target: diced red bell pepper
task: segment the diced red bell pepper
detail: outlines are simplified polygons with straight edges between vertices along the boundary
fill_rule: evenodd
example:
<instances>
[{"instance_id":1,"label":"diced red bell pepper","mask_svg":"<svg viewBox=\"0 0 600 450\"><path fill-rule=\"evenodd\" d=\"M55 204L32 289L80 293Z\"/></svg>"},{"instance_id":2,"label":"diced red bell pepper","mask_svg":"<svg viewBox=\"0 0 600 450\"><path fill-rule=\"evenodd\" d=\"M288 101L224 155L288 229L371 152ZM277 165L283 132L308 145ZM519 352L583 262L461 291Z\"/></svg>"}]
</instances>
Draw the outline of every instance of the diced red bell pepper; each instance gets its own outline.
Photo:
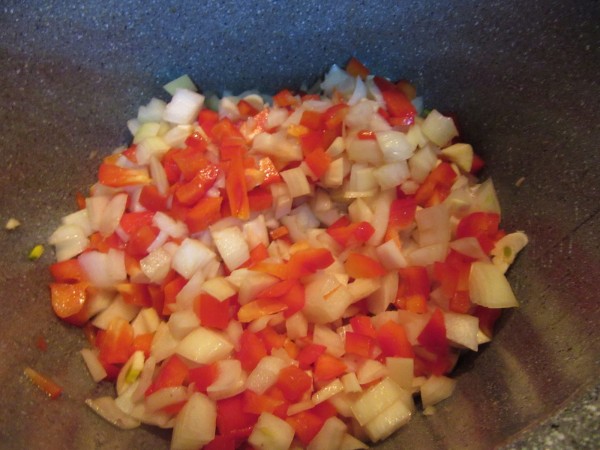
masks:
<instances>
[{"instance_id":1,"label":"diced red bell pepper","mask_svg":"<svg viewBox=\"0 0 600 450\"><path fill-rule=\"evenodd\" d=\"M343 122L349 110L350 106L344 103L340 103L330 107L323 113L323 117L322 119L326 129L333 131L335 135L340 136L341 134Z\"/></svg>"},{"instance_id":2,"label":"diced red bell pepper","mask_svg":"<svg viewBox=\"0 0 600 450\"><path fill-rule=\"evenodd\" d=\"M243 391L243 411L247 413L260 415L262 412L273 413L285 402L283 400L264 394L258 394L250 390Z\"/></svg>"},{"instance_id":3,"label":"diced red bell pepper","mask_svg":"<svg viewBox=\"0 0 600 450\"><path fill-rule=\"evenodd\" d=\"M217 112L212 110L203 108L200 111L198 115L198 120L199 124L208 136L212 137L212 129L219 120L219 116Z\"/></svg>"},{"instance_id":4,"label":"diced red bell pepper","mask_svg":"<svg viewBox=\"0 0 600 450\"><path fill-rule=\"evenodd\" d=\"M266 315L269 315L286 310L288 306L284 301L277 298L259 298L242 305L238 311L237 317L240 322L245 323L253 321Z\"/></svg>"},{"instance_id":5,"label":"diced red bell pepper","mask_svg":"<svg viewBox=\"0 0 600 450\"><path fill-rule=\"evenodd\" d=\"M203 450L236 450L236 441L234 435L216 435L213 440L206 444L203 448Z\"/></svg>"},{"instance_id":6,"label":"diced red bell pepper","mask_svg":"<svg viewBox=\"0 0 600 450\"><path fill-rule=\"evenodd\" d=\"M122 295L125 302L131 304L142 307L148 307L152 305L152 300L149 293L147 284L129 283L121 283L116 286L118 292Z\"/></svg>"},{"instance_id":7,"label":"diced red bell pepper","mask_svg":"<svg viewBox=\"0 0 600 450\"><path fill-rule=\"evenodd\" d=\"M186 138L185 143L186 146L198 151L202 152L206 150L208 143L202 133L198 131L194 131L193 133Z\"/></svg>"},{"instance_id":8,"label":"diced red bell pepper","mask_svg":"<svg viewBox=\"0 0 600 450\"><path fill-rule=\"evenodd\" d=\"M226 189L227 197L232 216L245 220L249 219L250 210L245 178L245 171L242 158L241 156L231 159L226 178Z\"/></svg>"},{"instance_id":9,"label":"diced red bell pepper","mask_svg":"<svg viewBox=\"0 0 600 450\"><path fill-rule=\"evenodd\" d=\"M305 157L305 161L308 166L319 180L327 171L331 163L332 159L327 153L325 153L324 149L319 147L310 153Z\"/></svg>"},{"instance_id":10,"label":"diced red bell pepper","mask_svg":"<svg viewBox=\"0 0 600 450\"><path fill-rule=\"evenodd\" d=\"M324 269L328 267L334 262L334 258L329 250L324 248L309 248L307 249L301 250L293 254L288 262L288 278L300 278L304 276L312 274L321 269Z\"/></svg>"},{"instance_id":11,"label":"diced red bell pepper","mask_svg":"<svg viewBox=\"0 0 600 450\"><path fill-rule=\"evenodd\" d=\"M427 350L439 356L446 356L449 351L449 344L446 335L446 330L444 318L442 311L438 308L436 308L430 319L417 338L417 341Z\"/></svg>"},{"instance_id":12,"label":"diced red bell pepper","mask_svg":"<svg viewBox=\"0 0 600 450\"><path fill-rule=\"evenodd\" d=\"M152 342L154 337L154 333L143 333L145 334L140 334L134 337L133 342L133 351L142 351L147 359L149 357L151 349Z\"/></svg>"},{"instance_id":13,"label":"diced red bell pepper","mask_svg":"<svg viewBox=\"0 0 600 450\"><path fill-rule=\"evenodd\" d=\"M200 324L206 327L214 328L223 330L227 327L231 318L230 315L230 305L228 300L220 301L208 294L203 293L194 300L194 310L200 321Z\"/></svg>"},{"instance_id":14,"label":"diced red bell pepper","mask_svg":"<svg viewBox=\"0 0 600 450\"><path fill-rule=\"evenodd\" d=\"M425 207L433 206L442 202L449 194L452 186L457 176L449 163L443 162L433 169L416 191L415 196L415 200L418 205Z\"/></svg>"},{"instance_id":15,"label":"diced red bell pepper","mask_svg":"<svg viewBox=\"0 0 600 450\"><path fill-rule=\"evenodd\" d=\"M468 313L470 310L472 305L468 291L456 291L449 301L449 309L454 312L464 314Z\"/></svg>"},{"instance_id":16,"label":"diced red bell pepper","mask_svg":"<svg viewBox=\"0 0 600 450\"><path fill-rule=\"evenodd\" d=\"M131 234L125 246L126 252L132 256L140 258L148 254L148 248L156 238L158 236L159 232L158 228L148 225L143 225Z\"/></svg>"},{"instance_id":17,"label":"diced red bell pepper","mask_svg":"<svg viewBox=\"0 0 600 450\"><path fill-rule=\"evenodd\" d=\"M115 317L111 321L102 338L101 342L99 342L99 359L109 364L121 364L126 362L129 358L133 350L133 329L129 322L119 317Z\"/></svg>"},{"instance_id":18,"label":"diced red bell pepper","mask_svg":"<svg viewBox=\"0 0 600 450\"><path fill-rule=\"evenodd\" d=\"M345 333L345 347L346 353L355 355L366 358L370 358L372 350L374 346L374 338L355 332L349 332L349 331Z\"/></svg>"},{"instance_id":19,"label":"diced red bell pepper","mask_svg":"<svg viewBox=\"0 0 600 450\"><path fill-rule=\"evenodd\" d=\"M276 228L269 233L270 235L271 240L274 240L279 239L288 235L289 231L287 227L283 225Z\"/></svg>"},{"instance_id":20,"label":"diced red bell pepper","mask_svg":"<svg viewBox=\"0 0 600 450\"><path fill-rule=\"evenodd\" d=\"M433 272L433 278L440 286L442 292L445 296L449 297L453 296L457 289L459 275L459 271L454 267L446 262L438 262L440 261L434 263Z\"/></svg>"},{"instance_id":21,"label":"diced red bell pepper","mask_svg":"<svg viewBox=\"0 0 600 450\"><path fill-rule=\"evenodd\" d=\"M397 230L402 230L408 228L414 222L417 204L412 196L400 199L395 199L390 206L390 211L388 227Z\"/></svg>"},{"instance_id":22,"label":"diced red bell pepper","mask_svg":"<svg viewBox=\"0 0 600 450\"><path fill-rule=\"evenodd\" d=\"M259 171L263 173L264 177L262 184L263 186L267 186L273 183L281 182L281 177L278 171L272 161L269 157L262 157L258 162L258 167Z\"/></svg>"},{"instance_id":23,"label":"diced red bell pepper","mask_svg":"<svg viewBox=\"0 0 600 450\"><path fill-rule=\"evenodd\" d=\"M318 357L315 363L314 376L315 380L320 381L328 381L340 376L346 372L347 368L346 364L341 360L327 353L324 353Z\"/></svg>"},{"instance_id":24,"label":"diced red bell pepper","mask_svg":"<svg viewBox=\"0 0 600 450\"><path fill-rule=\"evenodd\" d=\"M255 115L260 111L252 105L247 101L243 99L242 99L238 101L237 106L238 110L240 114L243 118L247 118Z\"/></svg>"},{"instance_id":25,"label":"diced red bell pepper","mask_svg":"<svg viewBox=\"0 0 600 450\"><path fill-rule=\"evenodd\" d=\"M159 315L159 316L163 316L162 312L164 307L164 293L162 287L151 283L148 287L148 291L151 298L151 302L152 306Z\"/></svg>"},{"instance_id":26,"label":"diced red bell pepper","mask_svg":"<svg viewBox=\"0 0 600 450\"><path fill-rule=\"evenodd\" d=\"M62 392L62 388L56 383L49 378L35 370L30 367L25 367L24 372L25 376L36 386L52 399L56 399L60 396Z\"/></svg>"},{"instance_id":27,"label":"diced red bell pepper","mask_svg":"<svg viewBox=\"0 0 600 450\"><path fill-rule=\"evenodd\" d=\"M165 211L167 208L167 197L160 194L157 187L154 185L150 184L143 187L140 193L139 201L141 205L145 208L150 211Z\"/></svg>"},{"instance_id":28,"label":"diced red bell pepper","mask_svg":"<svg viewBox=\"0 0 600 450\"><path fill-rule=\"evenodd\" d=\"M218 377L218 368L216 364L209 364L189 369L188 378L190 385L193 383L194 385L194 389L199 392L206 393L209 386L215 382Z\"/></svg>"},{"instance_id":29,"label":"diced red bell pepper","mask_svg":"<svg viewBox=\"0 0 600 450\"><path fill-rule=\"evenodd\" d=\"M242 134L230 119L225 117L225 118L219 120L211 129L210 136L215 143L219 145L227 138L243 138Z\"/></svg>"},{"instance_id":30,"label":"diced red bell pepper","mask_svg":"<svg viewBox=\"0 0 600 450\"><path fill-rule=\"evenodd\" d=\"M347 258L344 264L344 267L348 275L352 278L375 278L383 276L387 273L384 267L376 260L366 255L358 253L350 253Z\"/></svg>"},{"instance_id":31,"label":"diced red bell pepper","mask_svg":"<svg viewBox=\"0 0 600 450\"><path fill-rule=\"evenodd\" d=\"M299 401L303 398L304 394L312 388L312 378L303 370L293 365L291 365L282 369L279 373L276 385L283 393L285 397L289 402L294 403Z\"/></svg>"},{"instance_id":32,"label":"diced red bell pepper","mask_svg":"<svg viewBox=\"0 0 600 450\"><path fill-rule=\"evenodd\" d=\"M299 99L291 93L288 89L283 89L277 93L273 97L273 101L276 106L283 107L293 106L299 103Z\"/></svg>"},{"instance_id":33,"label":"diced red bell pepper","mask_svg":"<svg viewBox=\"0 0 600 450\"><path fill-rule=\"evenodd\" d=\"M391 320L381 326L377 331L376 339L381 349L384 356L411 358L415 356L411 345L407 337L406 332L403 326Z\"/></svg>"},{"instance_id":34,"label":"diced red bell pepper","mask_svg":"<svg viewBox=\"0 0 600 450\"><path fill-rule=\"evenodd\" d=\"M172 158L183 177L184 181L188 181L192 180L198 171L210 164L206 158L204 150L194 147L189 147L188 147L172 153Z\"/></svg>"},{"instance_id":35,"label":"diced red bell pepper","mask_svg":"<svg viewBox=\"0 0 600 450\"><path fill-rule=\"evenodd\" d=\"M243 369L249 372L253 370L263 357L267 356L267 351L264 342L253 332L245 330L240 337L240 347L236 354L236 358L240 360Z\"/></svg>"},{"instance_id":36,"label":"diced red bell pepper","mask_svg":"<svg viewBox=\"0 0 600 450\"><path fill-rule=\"evenodd\" d=\"M302 114L300 121L300 125L301 125L313 130L317 130L321 129L322 121L322 113L312 110L305 110Z\"/></svg>"},{"instance_id":37,"label":"diced red bell pepper","mask_svg":"<svg viewBox=\"0 0 600 450\"><path fill-rule=\"evenodd\" d=\"M243 394L239 394L235 396L223 399L217 401L217 418L216 423L218 431L222 435L233 434L237 436L244 435L247 431L247 435L249 435L254 425L258 419L258 415L244 412L243 407Z\"/></svg>"},{"instance_id":38,"label":"diced red bell pepper","mask_svg":"<svg viewBox=\"0 0 600 450\"><path fill-rule=\"evenodd\" d=\"M398 269L399 277L399 284L396 301L396 306L403 309L406 309L406 303L408 299L414 296L421 296L424 302L429 297L430 291L430 283L426 268L421 266L412 266ZM412 301L415 302L414 298Z\"/></svg>"},{"instance_id":39,"label":"diced red bell pepper","mask_svg":"<svg viewBox=\"0 0 600 450\"><path fill-rule=\"evenodd\" d=\"M172 312L170 305L174 305L176 302L176 296L183 288L187 284L187 280L183 277L179 275L175 275L171 280L165 280L163 287L164 297L163 310L160 312L164 315L170 315Z\"/></svg>"},{"instance_id":40,"label":"diced red bell pepper","mask_svg":"<svg viewBox=\"0 0 600 450\"><path fill-rule=\"evenodd\" d=\"M293 427L296 436L304 446L307 446L313 439L323 426L325 420L310 410L306 411L303 411L286 419L287 423Z\"/></svg>"},{"instance_id":41,"label":"diced red bell pepper","mask_svg":"<svg viewBox=\"0 0 600 450\"><path fill-rule=\"evenodd\" d=\"M104 162L99 167L98 179L100 184L111 187L122 187L147 184L152 182L146 169L129 169L118 166L117 165Z\"/></svg>"},{"instance_id":42,"label":"diced red bell pepper","mask_svg":"<svg viewBox=\"0 0 600 450\"><path fill-rule=\"evenodd\" d=\"M389 122L396 125L408 126L413 124L416 113L416 109L404 92L400 91L394 85L394 89L387 90L383 89L381 91L383 97L386 104L387 110L393 120Z\"/></svg>"},{"instance_id":43,"label":"diced red bell pepper","mask_svg":"<svg viewBox=\"0 0 600 450\"><path fill-rule=\"evenodd\" d=\"M485 166L485 162L484 161L479 155L475 154L474 153L470 173L472 174L476 174Z\"/></svg>"},{"instance_id":44,"label":"diced red bell pepper","mask_svg":"<svg viewBox=\"0 0 600 450\"><path fill-rule=\"evenodd\" d=\"M188 366L184 363L182 359L176 355L173 355L166 360L158 370L158 373L154 380L145 392L145 395L148 396L161 389L168 387L175 387L183 385L188 378L189 370Z\"/></svg>"},{"instance_id":45,"label":"diced red bell pepper","mask_svg":"<svg viewBox=\"0 0 600 450\"><path fill-rule=\"evenodd\" d=\"M258 332L257 334L264 344L266 349L267 353L271 353L273 349L283 348L285 344L287 339L285 334L281 334L274 330L271 326L267 326Z\"/></svg>"},{"instance_id":46,"label":"diced red bell pepper","mask_svg":"<svg viewBox=\"0 0 600 450\"><path fill-rule=\"evenodd\" d=\"M219 375L219 369L216 364L208 364L203 366L195 367L189 370L188 375L188 380L190 384L194 383L194 388L196 391L205 393L209 386L214 383L217 379Z\"/></svg>"},{"instance_id":47,"label":"diced red bell pepper","mask_svg":"<svg viewBox=\"0 0 600 450\"><path fill-rule=\"evenodd\" d=\"M177 148L173 148L168 151L162 156L161 163L166 174L168 183L171 185L175 183L180 179L181 175L181 171L174 157L178 153L182 152L184 150Z\"/></svg>"},{"instance_id":48,"label":"diced red bell pepper","mask_svg":"<svg viewBox=\"0 0 600 450\"><path fill-rule=\"evenodd\" d=\"M325 346L319 344L309 343L309 344L300 349L297 359L299 363L299 367L304 370L308 370L326 350Z\"/></svg>"},{"instance_id":49,"label":"diced red bell pepper","mask_svg":"<svg viewBox=\"0 0 600 450\"><path fill-rule=\"evenodd\" d=\"M282 295L281 300L287 305L287 309L284 310L284 317L287 318L299 311L303 309L306 300L305 295L305 291L304 287L301 283L296 280L295 281L290 289L286 293Z\"/></svg>"},{"instance_id":50,"label":"diced red bell pepper","mask_svg":"<svg viewBox=\"0 0 600 450\"><path fill-rule=\"evenodd\" d=\"M144 225L151 226L154 215L154 211L145 211L141 212L127 212L122 215L120 222L120 226L124 232L131 236L134 233Z\"/></svg>"},{"instance_id":51,"label":"diced red bell pepper","mask_svg":"<svg viewBox=\"0 0 600 450\"><path fill-rule=\"evenodd\" d=\"M357 58L353 57L348 61L345 71L352 76L361 78L364 80L368 76L370 72L368 68L361 63Z\"/></svg>"},{"instance_id":52,"label":"diced red bell pepper","mask_svg":"<svg viewBox=\"0 0 600 450\"><path fill-rule=\"evenodd\" d=\"M180 186L176 190L175 195L177 199L181 204L190 206L198 202L214 184L219 174L219 170L217 166L206 161L206 164L198 168L194 177L188 182Z\"/></svg>"},{"instance_id":53,"label":"diced red bell pepper","mask_svg":"<svg viewBox=\"0 0 600 450\"><path fill-rule=\"evenodd\" d=\"M371 320L368 316L362 315L356 315L350 319L350 324L354 332L373 338L377 337L376 336L376 331L373 325Z\"/></svg>"},{"instance_id":54,"label":"diced red bell pepper","mask_svg":"<svg viewBox=\"0 0 600 450\"><path fill-rule=\"evenodd\" d=\"M57 283L73 283L82 281L86 279L85 273L81 267L77 259L66 260L51 264L49 268L52 276Z\"/></svg>"},{"instance_id":55,"label":"diced red bell pepper","mask_svg":"<svg viewBox=\"0 0 600 450\"><path fill-rule=\"evenodd\" d=\"M347 248L361 244L369 240L375 231L372 225L365 221L361 222L350 223L346 217L342 217L327 228L327 233L341 245Z\"/></svg>"},{"instance_id":56,"label":"diced red bell pepper","mask_svg":"<svg viewBox=\"0 0 600 450\"><path fill-rule=\"evenodd\" d=\"M458 224L456 230L456 238L473 237L477 238L484 252L487 254L493 249L497 234L499 229L500 215L496 213L482 212L474 212L462 218Z\"/></svg>"},{"instance_id":57,"label":"diced red bell pepper","mask_svg":"<svg viewBox=\"0 0 600 450\"><path fill-rule=\"evenodd\" d=\"M88 282L78 282L76 283L51 283L50 286L52 307L56 315L61 318L66 318L74 315L80 312L84 306L87 296L87 292Z\"/></svg>"},{"instance_id":58,"label":"diced red bell pepper","mask_svg":"<svg viewBox=\"0 0 600 450\"><path fill-rule=\"evenodd\" d=\"M248 199L250 211L254 212L267 210L267 209L271 208L273 201L273 197L271 191L262 187L258 187L248 192Z\"/></svg>"},{"instance_id":59,"label":"diced red bell pepper","mask_svg":"<svg viewBox=\"0 0 600 450\"><path fill-rule=\"evenodd\" d=\"M495 308L487 308L482 306L478 306L473 310L473 315L479 318L479 327L490 339L493 335L495 322L501 315L501 309Z\"/></svg>"},{"instance_id":60,"label":"diced red bell pepper","mask_svg":"<svg viewBox=\"0 0 600 450\"><path fill-rule=\"evenodd\" d=\"M326 150L326 148L323 140L324 134L322 130L308 130L308 132L302 134L299 138L300 146L305 157L311 153L318 149Z\"/></svg>"},{"instance_id":61,"label":"diced red bell pepper","mask_svg":"<svg viewBox=\"0 0 600 450\"><path fill-rule=\"evenodd\" d=\"M221 213L222 197L204 197L190 210L187 213L185 217L185 222L187 225L190 233L196 233L205 230L213 223L221 218Z\"/></svg>"}]
</instances>

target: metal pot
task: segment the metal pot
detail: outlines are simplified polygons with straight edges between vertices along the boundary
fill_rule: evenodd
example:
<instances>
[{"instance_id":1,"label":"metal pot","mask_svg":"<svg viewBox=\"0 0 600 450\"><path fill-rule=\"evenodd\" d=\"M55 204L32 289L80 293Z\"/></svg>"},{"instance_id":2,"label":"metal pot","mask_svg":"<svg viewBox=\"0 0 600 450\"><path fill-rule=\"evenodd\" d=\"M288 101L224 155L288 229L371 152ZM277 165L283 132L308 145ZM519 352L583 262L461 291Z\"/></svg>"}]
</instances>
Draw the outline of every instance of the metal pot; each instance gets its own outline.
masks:
<instances>
[{"instance_id":1,"label":"metal pot","mask_svg":"<svg viewBox=\"0 0 600 450\"><path fill-rule=\"evenodd\" d=\"M485 159L500 195L505 229L524 229L532 240L508 276L523 306L502 316L496 339L478 354L465 357L455 371L459 382L455 396L441 404L433 417L418 417L377 448L443 448L480 449L533 442L559 449L566 441L545 442L557 435L546 420L569 405L562 433L580 446L599 447L597 387L600 349L598 287L600 276L600 164L599 91L598 86L600 5L594 1L471 1L373 2L265 1L150 2L6 0L0 13L1 106L0 135L0 217L3 226L10 216L21 220L21 227L13 231L0 230L0 290L3 299L0 326L0 393L0 448L44 448L101 449L168 448L168 432L147 428L122 432L95 416L82 402L111 388L93 385L77 352L84 344L82 333L53 317L47 291L47 267L53 259L50 246L39 261L28 261L27 254L35 244L44 243L63 215L74 209L74 192L88 189L101 158L128 139L124 124L151 96L161 96L161 85L186 72L206 91L258 89L272 91L313 81L333 63L343 64L354 54L378 74L412 79L428 105L458 114L463 135ZM26 365L50 375L65 388L61 399L49 401L21 376ZM35 346L40 335L49 343L45 352ZM589 409L576 406L587 392Z\"/></svg>"}]
</instances>

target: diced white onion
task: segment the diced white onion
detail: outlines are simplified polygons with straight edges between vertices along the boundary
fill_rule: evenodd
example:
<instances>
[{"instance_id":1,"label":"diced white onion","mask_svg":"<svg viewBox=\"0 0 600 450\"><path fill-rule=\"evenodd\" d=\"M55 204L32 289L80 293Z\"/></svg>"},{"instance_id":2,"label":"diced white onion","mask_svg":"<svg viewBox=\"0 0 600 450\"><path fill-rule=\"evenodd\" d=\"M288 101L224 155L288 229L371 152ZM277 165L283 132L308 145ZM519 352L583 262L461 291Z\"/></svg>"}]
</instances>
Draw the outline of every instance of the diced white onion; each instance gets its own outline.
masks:
<instances>
[{"instance_id":1,"label":"diced white onion","mask_svg":"<svg viewBox=\"0 0 600 450\"><path fill-rule=\"evenodd\" d=\"M458 132L452 118L444 116L434 109L427 116L422 126L422 131L428 139L438 146L444 146L454 137L458 136Z\"/></svg>"},{"instance_id":2,"label":"diced white onion","mask_svg":"<svg viewBox=\"0 0 600 450\"><path fill-rule=\"evenodd\" d=\"M249 259L250 255L248 245L241 230L237 227L230 227L218 231L212 228L211 229L212 238L223 261L230 271L237 268Z\"/></svg>"},{"instance_id":3,"label":"diced white onion","mask_svg":"<svg viewBox=\"0 0 600 450\"><path fill-rule=\"evenodd\" d=\"M163 120L177 124L191 124L197 116L205 98L204 96L188 89L177 89L171 100L167 105L164 111Z\"/></svg>"},{"instance_id":4,"label":"diced white onion","mask_svg":"<svg viewBox=\"0 0 600 450\"><path fill-rule=\"evenodd\" d=\"M469 279L469 291L472 302L488 308L507 308L519 306L511 287L503 273L494 265L490 263L476 261L472 264Z\"/></svg>"}]
</instances>

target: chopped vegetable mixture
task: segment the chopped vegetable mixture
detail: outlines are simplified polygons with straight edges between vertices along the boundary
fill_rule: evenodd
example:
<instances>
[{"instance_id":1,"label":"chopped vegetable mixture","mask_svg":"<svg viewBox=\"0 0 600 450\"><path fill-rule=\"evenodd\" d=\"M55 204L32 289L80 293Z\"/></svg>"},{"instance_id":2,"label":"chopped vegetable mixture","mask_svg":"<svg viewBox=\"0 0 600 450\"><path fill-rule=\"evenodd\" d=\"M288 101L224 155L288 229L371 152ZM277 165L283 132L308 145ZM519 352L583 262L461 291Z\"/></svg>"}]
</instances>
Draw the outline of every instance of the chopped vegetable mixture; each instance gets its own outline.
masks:
<instances>
[{"instance_id":1,"label":"chopped vegetable mixture","mask_svg":"<svg viewBox=\"0 0 600 450\"><path fill-rule=\"evenodd\" d=\"M50 286L52 307L59 318L83 328L90 344L80 352L94 380L115 382L116 396L86 400L97 413L121 428L134 428L144 423L173 429L171 449L297 448L322 449L359 449L390 436L416 413L415 396L427 414L454 391L455 381L448 377L462 351L476 349L490 340L501 309L518 306L504 273L528 240L523 232L507 234L500 226L500 209L492 181L479 182L475 175L484 162L460 137L454 119L433 109L424 117L421 100L411 83L374 76L354 57L344 70L334 65L312 92L281 91L272 97L249 91L238 96L204 97L187 76L169 83L170 102L153 99L128 123L134 142L104 158L88 196L78 195L79 210L65 217L50 239L58 261L50 267L54 281ZM28 374L38 385L48 384L29 369Z\"/></svg>"}]
</instances>

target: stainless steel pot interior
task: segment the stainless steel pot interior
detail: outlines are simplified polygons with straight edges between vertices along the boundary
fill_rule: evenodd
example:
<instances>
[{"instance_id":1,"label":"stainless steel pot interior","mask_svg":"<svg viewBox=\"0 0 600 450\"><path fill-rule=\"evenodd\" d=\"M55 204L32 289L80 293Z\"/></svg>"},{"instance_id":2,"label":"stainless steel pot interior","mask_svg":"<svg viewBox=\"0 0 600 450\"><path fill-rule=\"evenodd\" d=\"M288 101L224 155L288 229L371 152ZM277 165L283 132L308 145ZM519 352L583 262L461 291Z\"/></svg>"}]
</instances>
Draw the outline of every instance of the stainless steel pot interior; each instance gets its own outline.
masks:
<instances>
[{"instance_id":1,"label":"stainless steel pot interior","mask_svg":"<svg viewBox=\"0 0 600 450\"><path fill-rule=\"evenodd\" d=\"M160 85L186 72L206 91L241 90L254 87L271 91L313 80L333 63L342 64L354 54L379 74L414 80L427 105L458 114L465 140L484 156L500 195L505 228L526 230L532 241L508 276L523 306L503 316L496 340L478 354L466 357L456 371L460 383L454 397L441 405L433 417L419 417L378 448L460 448L485 449L509 443L566 404L572 403L597 383L600 349L598 292L600 244L600 226L598 90L600 5L594 1L463 1L375 2L269 1L145 2L34 0L28 2L6 0L0 10L1 107L0 112L0 221L16 216L23 225L13 232L0 231L0 288L2 304L0 319L0 390L0 448L93 448L100 449L167 448L168 433L148 428L122 433L99 419L84 406L83 399L109 390L108 386L93 386L76 351L84 345L81 332L54 319L48 302L46 267L52 260L50 248L37 263L26 260L31 246L45 241L62 216L74 209L73 194L92 183L100 158L128 139L124 124L151 96L162 96ZM49 401L25 381L21 371L28 365L48 374L66 388L60 400ZM49 342L46 353L36 348L35 340L40 334Z\"/></svg>"}]
</instances>

